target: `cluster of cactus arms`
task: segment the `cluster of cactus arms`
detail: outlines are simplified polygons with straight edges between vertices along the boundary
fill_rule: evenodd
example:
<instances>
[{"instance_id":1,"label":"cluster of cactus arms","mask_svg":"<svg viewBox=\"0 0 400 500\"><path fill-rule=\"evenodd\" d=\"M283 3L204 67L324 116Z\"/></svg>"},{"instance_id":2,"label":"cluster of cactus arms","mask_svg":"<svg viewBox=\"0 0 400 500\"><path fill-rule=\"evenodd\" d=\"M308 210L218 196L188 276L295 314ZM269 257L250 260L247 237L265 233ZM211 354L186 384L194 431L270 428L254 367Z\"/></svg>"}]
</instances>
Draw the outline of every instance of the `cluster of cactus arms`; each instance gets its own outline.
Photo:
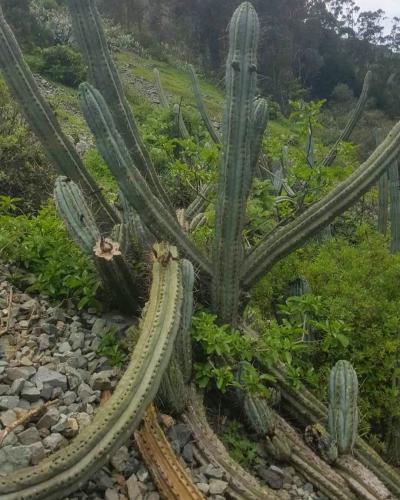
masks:
<instances>
[{"instance_id":1,"label":"cluster of cactus arms","mask_svg":"<svg viewBox=\"0 0 400 500\"><path fill-rule=\"evenodd\" d=\"M57 122L49 106L42 97L0 8L0 67L10 88L21 105L26 117L60 174L55 191L56 205L73 239L94 261L105 287L123 299L127 312L133 314L137 304L137 287L130 271L129 248L133 239L143 245L143 255L154 255L153 282L140 329L141 333L128 368L111 399L99 411L92 424L67 447L37 466L0 479L0 494L3 499L59 498L59 490L67 494L80 486L127 437L138 424L148 404L157 396L165 406L179 413L188 402L189 408L185 417L199 443L199 456L221 467L230 479L228 493L235 498L275 499L277 495L262 486L232 461L207 424L201 403L190 387L192 356L189 332L193 306L193 290L196 268L202 298L210 303L221 322L237 326L244 293L279 260L316 234L356 201L395 163L400 152L400 124L396 125L367 161L347 179L294 220L265 236L257 246L246 252L244 243L247 204L257 167L268 117L266 100L256 98L257 72L256 57L259 28L258 16L250 2L244 2L235 11L229 27L229 51L226 70L226 99L221 139L216 133L206 112L194 73L192 78L199 109L214 141L222 143L218 186L206 186L198 199L184 212L175 212L159 178L141 136L133 113L123 93L121 80L110 56L95 0L68 0L75 34L89 68L89 83L82 84L79 93L81 107L101 153L118 183L122 213L107 203ZM268 407L266 401L246 394L243 401L249 422L260 433L267 433L271 451L279 458L289 461L331 498L355 499L354 491L364 487L356 471L348 479L310 451L291 427ZM308 424L327 420L326 408L304 390L292 392L280 371L274 371L284 402L300 421L304 417ZM399 476L357 437L354 447L354 456L369 469L396 495L400 495ZM210 255L199 249L190 237L190 229L201 223L210 193L215 195L215 237ZM365 100L363 96L346 133L350 134ZM343 444L343 449L352 449L352 439ZM150 252L154 240L170 242L156 245Z\"/></svg>"},{"instance_id":2,"label":"cluster of cactus arms","mask_svg":"<svg viewBox=\"0 0 400 500\"><path fill-rule=\"evenodd\" d=\"M347 454L352 453L358 430L358 379L355 370L348 361L342 360L337 362L331 371L329 383L329 399L328 422L329 432L336 442L339 454Z\"/></svg>"},{"instance_id":3,"label":"cluster of cactus arms","mask_svg":"<svg viewBox=\"0 0 400 500\"><path fill-rule=\"evenodd\" d=\"M79 488L96 471L106 463L110 455L128 440L132 432L139 424L147 407L154 398L173 351L174 342L180 325L182 297L182 281L181 268L176 248L162 243L155 246L154 250L158 257L153 261L152 282L149 299L139 326L140 336L131 356L130 363L111 397L98 411L93 421L70 444L36 466L18 471L10 475L0 476L0 495L3 500L41 499L46 500L59 499L61 490L63 496Z\"/></svg>"}]
</instances>

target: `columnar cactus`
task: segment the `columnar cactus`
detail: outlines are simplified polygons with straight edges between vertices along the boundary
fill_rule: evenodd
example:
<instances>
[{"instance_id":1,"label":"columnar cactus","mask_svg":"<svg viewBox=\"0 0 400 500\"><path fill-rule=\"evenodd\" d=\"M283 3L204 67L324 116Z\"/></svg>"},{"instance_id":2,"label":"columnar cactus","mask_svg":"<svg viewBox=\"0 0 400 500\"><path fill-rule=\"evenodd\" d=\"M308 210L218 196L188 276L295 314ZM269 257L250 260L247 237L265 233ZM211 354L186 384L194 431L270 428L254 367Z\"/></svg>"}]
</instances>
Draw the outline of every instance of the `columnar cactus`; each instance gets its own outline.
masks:
<instances>
[{"instance_id":1,"label":"columnar cactus","mask_svg":"<svg viewBox=\"0 0 400 500\"><path fill-rule=\"evenodd\" d=\"M112 453L128 440L132 432L139 424L147 407L154 398L170 359L180 322L180 312L182 297L181 274L177 250L167 244L157 244L154 249L154 254L158 256L153 263L152 282L149 300L139 327L140 337L131 356L130 363L111 397L98 411L92 422L70 444L36 466L20 470L6 476L0 476L0 495L3 500L57 500L82 486L86 480L105 464Z\"/></svg>"},{"instance_id":2,"label":"columnar cactus","mask_svg":"<svg viewBox=\"0 0 400 500\"><path fill-rule=\"evenodd\" d=\"M221 321L228 322L235 318L238 309L240 284L240 270L243 265L244 253L242 235L245 222L246 206L252 179L252 147L254 139L254 112L253 103L255 98L257 69L256 59L259 31L259 20L253 7L248 1L238 7L231 21L229 31L229 52L226 67L226 100L223 127L223 149L219 177L216 208L216 230L213 254L214 267L212 289L214 310L218 312Z\"/></svg>"},{"instance_id":3,"label":"columnar cactus","mask_svg":"<svg viewBox=\"0 0 400 500\"><path fill-rule=\"evenodd\" d=\"M329 398L328 425L329 431L332 436L337 442L338 450L340 454L348 454L352 452L357 437L358 427L358 381L356 373L352 366L349 362L343 360L337 362L331 371L329 383Z\"/></svg>"},{"instance_id":4,"label":"columnar cactus","mask_svg":"<svg viewBox=\"0 0 400 500\"><path fill-rule=\"evenodd\" d=\"M391 238L391 252L394 254L400 252L400 173L399 171L400 167L399 162L397 159L388 169L389 192L390 202L390 216Z\"/></svg>"}]
</instances>

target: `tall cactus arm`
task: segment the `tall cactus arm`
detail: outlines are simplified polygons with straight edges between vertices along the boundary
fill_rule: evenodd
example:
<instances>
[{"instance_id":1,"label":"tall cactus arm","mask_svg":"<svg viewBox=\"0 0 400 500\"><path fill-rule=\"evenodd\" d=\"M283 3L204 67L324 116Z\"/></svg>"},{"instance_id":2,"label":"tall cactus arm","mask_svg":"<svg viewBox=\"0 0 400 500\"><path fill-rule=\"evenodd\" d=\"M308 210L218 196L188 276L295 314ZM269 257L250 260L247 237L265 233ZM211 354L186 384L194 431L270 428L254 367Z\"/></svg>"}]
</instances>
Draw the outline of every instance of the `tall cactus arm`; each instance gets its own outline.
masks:
<instances>
[{"instance_id":1,"label":"tall cactus arm","mask_svg":"<svg viewBox=\"0 0 400 500\"><path fill-rule=\"evenodd\" d=\"M168 98L166 94L162 85L159 70L155 67L153 71L154 74L155 82L158 94L161 107L165 108L166 109L170 109L170 106Z\"/></svg>"},{"instance_id":2,"label":"tall cactus arm","mask_svg":"<svg viewBox=\"0 0 400 500\"><path fill-rule=\"evenodd\" d=\"M161 239L165 239L177 245L184 254L204 271L207 275L211 275L211 267L207 259L194 245L181 228L176 220L151 191L140 173L131 162L130 156L124 143L115 126L113 119L103 98L99 92L88 84L82 84L79 91L80 102L88 124L95 136L99 150L118 182L121 190L128 201L137 212L147 227L151 229L152 233Z\"/></svg>"},{"instance_id":3,"label":"tall cactus arm","mask_svg":"<svg viewBox=\"0 0 400 500\"><path fill-rule=\"evenodd\" d=\"M59 499L80 488L89 477L106 463L109 458L128 438L140 422L147 407L154 397L171 355L180 320L180 310L182 295L180 267L176 249L166 244L160 244L155 247L155 251L159 256L153 264L152 283L149 300L140 327L140 336L127 369L107 403L100 408L94 419L73 441L69 446L60 450L38 465L0 477L0 495L3 500L28 500L39 499L46 500Z\"/></svg>"},{"instance_id":4,"label":"tall cactus arm","mask_svg":"<svg viewBox=\"0 0 400 500\"><path fill-rule=\"evenodd\" d=\"M87 255L92 255L94 246L100 238L100 233L91 211L88 206L82 192L76 184L65 176L61 176L56 179L54 193L54 197L57 211L67 228L71 238L81 249Z\"/></svg>"},{"instance_id":5,"label":"tall cactus arm","mask_svg":"<svg viewBox=\"0 0 400 500\"><path fill-rule=\"evenodd\" d=\"M4 17L0 6L0 67L7 83L16 99L20 105L25 117L43 146L51 161L61 174L70 178L80 185L88 198L96 205L97 219L105 230L111 230L112 226L119 222L117 215L104 198L95 182L85 168L74 147L63 133L51 108L41 95L33 76L23 58L21 51L13 34Z\"/></svg>"},{"instance_id":6,"label":"tall cactus arm","mask_svg":"<svg viewBox=\"0 0 400 500\"><path fill-rule=\"evenodd\" d=\"M250 2L244 2L236 10L230 23L229 38L230 48L227 61L226 74L227 97L225 108L223 128L223 148L220 167L216 208L216 230L213 254L214 267L212 287L213 307L223 322L235 323L238 309L240 272L244 255L242 236L246 212L246 206L251 184L251 151L254 135L254 121L253 104L256 86L256 57L259 29L259 18Z\"/></svg>"},{"instance_id":7,"label":"tall cactus arm","mask_svg":"<svg viewBox=\"0 0 400 500\"><path fill-rule=\"evenodd\" d=\"M182 113L181 105L177 103L173 106L173 113L176 125L176 129L178 133L182 139L188 139L190 136L189 132L186 126Z\"/></svg>"},{"instance_id":8,"label":"tall cactus arm","mask_svg":"<svg viewBox=\"0 0 400 500\"><path fill-rule=\"evenodd\" d=\"M372 80L372 72L368 71L365 77L361 94L357 103L356 107L352 113L348 122L334 145L322 163L323 166L331 166L335 160L338 152L338 149L341 143L348 140L350 137L361 117L365 107L368 98L370 87Z\"/></svg>"},{"instance_id":9,"label":"tall cactus arm","mask_svg":"<svg viewBox=\"0 0 400 500\"><path fill-rule=\"evenodd\" d=\"M307 239L332 221L361 197L376 181L380 176L397 158L400 152L400 122L394 127L385 140L363 164L351 175L318 202L313 205L300 216L286 226L278 230L271 236L267 236L259 246L250 253L243 268L242 277L243 287L248 289L280 259L303 244Z\"/></svg>"},{"instance_id":10,"label":"tall cactus arm","mask_svg":"<svg viewBox=\"0 0 400 500\"><path fill-rule=\"evenodd\" d=\"M384 172L380 177L378 183L378 230L381 234L386 235L387 233L389 214L389 190L388 173Z\"/></svg>"},{"instance_id":11,"label":"tall cactus arm","mask_svg":"<svg viewBox=\"0 0 400 500\"><path fill-rule=\"evenodd\" d=\"M170 208L169 200L161 184L146 148L143 142L134 116L124 95L121 81L114 63L109 52L101 20L97 9L95 0L68 0L73 24L74 34L82 50L89 69L90 82L101 92L112 112L118 130L125 142L130 153L142 175L148 183L152 191L166 207Z\"/></svg>"},{"instance_id":12,"label":"tall cactus arm","mask_svg":"<svg viewBox=\"0 0 400 500\"><path fill-rule=\"evenodd\" d=\"M262 98L259 98L254 101L254 135L251 150L251 158L252 174L253 176L259 159L262 148L262 144L265 132L267 127L268 121L268 105L266 100Z\"/></svg>"},{"instance_id":13,"label":"tall cactus arm","mask_svg":"<svg viewBox=\"0 0 400 500\"><path fill-rule=\"evenodd\" d=\"M192 88L195 99L196 105L206 127L214 143L221 144L221 140L214 127L207 112L201 91L200 86L197 75L192 64L188 65L189 75L191 80Z\"/></svg>"},{"instance_id":14,"label":"tall cactus arm","mask_svg":"<svg viewBox=\"0 0 400 500\"><path fill-rule=\"evenodd\" d=\"M397 159L388 169L388 170L390 201L390 214L391 236L391 252L394 254L400 252L400 186L399 163Z\"/></svg>"}]
</instances>

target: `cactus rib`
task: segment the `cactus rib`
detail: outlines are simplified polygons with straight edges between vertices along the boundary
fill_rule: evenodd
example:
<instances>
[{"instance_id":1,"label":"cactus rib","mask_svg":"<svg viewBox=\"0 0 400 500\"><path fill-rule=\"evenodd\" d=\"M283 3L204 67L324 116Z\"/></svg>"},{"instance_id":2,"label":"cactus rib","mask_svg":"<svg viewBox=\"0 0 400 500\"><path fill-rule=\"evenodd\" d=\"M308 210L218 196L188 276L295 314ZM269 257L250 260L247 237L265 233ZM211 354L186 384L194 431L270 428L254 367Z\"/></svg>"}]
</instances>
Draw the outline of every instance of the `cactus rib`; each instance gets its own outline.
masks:
<instances>
[{"instance_id":1,"label":"cactus rib","mask_svg":"<svg viewBox=\"0 0 400 500\"><path fill-rule=\"evenodd\" d=\"M292 222L274 232L271 236L267 236L248 256L245 262L242 275L242 284L245 289L250 288L273 264L298 247L319 230L331 222L338 215L342 213L373 185L380 176L397 158L400 152L400 123L397 123L385 140L359 168L344 181L338 185L318 202L308 208L305 212Z\"/></svg>"},{"instance_id":2,"label":"cactus rib","mask_svg":"<svg viewBox=\"0 0 400 500\"><path fill-rule=\"evenodd\" d=\"M336 158L340 144L345 141L347 141L350 137L361 117L365 107L367 101L370 88L372 80L372 72L368 71L364 79L362 91L358 101L356 107L352 113L346 126L342 132L334 145L322 163L322 166L326 166L328 167L332 165Z\"/></svg>"},{"instance_id":3,"label":"cactus rib","mask_svg":"<svg viewBox=\"0 0 400 500\"><path fill-rule=\"evenodd\" d=\"M109 52L101 20L94 0L68 0L69 8L72 18L74 33L84 55L89 71L89 77L91 82L102 94L112 112L118 131L123 138L130 154L140 172L149 185L152 192L157 196L167 209L171 209L170 203L158 177L151 159L142 139L134 116L124 95L121 81L114 63Z\"/></svg>"},{"instance_id":4,"label":"cactus rib","mask_svg":"<svg viewBox=\"0 0 400 500\"><path fill-rule=\"evenodd\" d=\"M389 190L390 200L390 215L391 237L391 252L394 254L400 252L400 186L399 163L397 159L388 169Z\"/></svg>"},{"instance_id":5,"label":"cactus rib","mask_svg":"<svg viewBox=\"0 0 400 500\"><path fill-rule=\"evenodd\" d=\"M155 67L153 71L154 74L157 91L158 94L161 107L165 108L166 109L170 109L170 106L169 101L167 95L166 95L162 85L159 70Z\"/></svg>"},{"instance_id":6,"label":"cactus rib","mask_svg":"<svg viewBox=\"0 0 400 500\"><path fill-rule=\"evenodd\" d=\"M221 144L221 140L214 127L210 119L207 111L205 105L201 91L199 81L193 65L189 64L188 66L189 74L191 80L193 93L195 98L196 105L199 112L208 131L211 138L215 144Z\"/></svg>"},{"instance_id":7,"label":"cactus rib","mask_svg":"<svg viewBox=\"0 0 400 500\"><path fill-rule=\"evenodd\" d=\"M20 106L25 117L43 146L51 161L61 174L66 176L78 183L84 191L86 196L93 201L96 206L97 219L101 225L102 229L111 230L112 226L119 222L117 215L104 198L100 190L84 166L73 146L62 131L51 108L42 96L31 72L24 60L21 51L13 34L4 17L3 12L0 6L0 66L7 83Z\"/></svg>"},{"instance_id":8,"label":"cactus rib","mask_svg":"<svg viewBox=\"0 0 400 500\"><path fill-rule=\"evenodd\" d=\"M150 294L150 298L140 325L141 334L132 355L127 369L110 399L98 411L93 421L70 444L36 466L21 470L0 478L0 492L2 500L30 500L34 499L55 500L80 488L89 477L106 463L111 453L120 447L129 437L142 418L146 408L154 397L171 355L180 320L180 308L182 296L180 268L176 249L166 244L157 244L154 251L160 256L153 264L153 278Z\"/></svg>"},{"instance_id":9,"label":"cactus rib","mask_svg":"<svg viewBox=\"0 0 400 500\"><path fill-rule=\"evenodd\" d=\"M194 245L182 230L177 221L150 190L139 171L130 162L130 157L126 147L116 128L110 112L103 98L99 92L88 84L81 84L79 93L80 103L89 126L95 135L98 148L118 182L120 188L127 200L137 212L145 224L157 237L170 241L178 246L180 250L207 274L211 276L211 269L208 260Z\"/></svg>"},{"instance_id":10,"label":"cactus rib","mask_svg":"<svg viewBox=\"0 0 400 500\"><path fill-rule=\"evenodd\" d=\"M213 308L218 312L221 321L235 323L238 308L240 272L244 255L242 233L245 221L246 207L252 180L251 150L254 137L254 119L253 104L256 87L256 55L259 31L259 19L253 7L249 2L244 2L236 10L232 18L229 31L230 45L226 68L226 79L227 95L225 107L223 129L223 148L220 166L216 207L215 239L213 251L214 270L213 268L212 295Z\"/></svg>"}]
</instances>

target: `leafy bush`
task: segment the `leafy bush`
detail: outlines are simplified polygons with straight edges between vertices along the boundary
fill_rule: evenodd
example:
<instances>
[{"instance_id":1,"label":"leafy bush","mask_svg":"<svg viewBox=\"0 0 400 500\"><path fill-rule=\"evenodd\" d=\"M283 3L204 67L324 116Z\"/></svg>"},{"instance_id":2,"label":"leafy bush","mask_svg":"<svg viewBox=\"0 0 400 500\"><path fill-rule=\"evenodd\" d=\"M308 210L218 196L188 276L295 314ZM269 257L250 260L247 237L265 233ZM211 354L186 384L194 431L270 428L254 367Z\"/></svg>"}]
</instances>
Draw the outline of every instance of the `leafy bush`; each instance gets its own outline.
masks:
<instances>
[{"instance_id":1,"label":"leafy bush","mask_svg":"<svg viewBox=\"0 0 400 500\"><path fill-rule=\"evenodd\" d=\"M90 306L99 306L95 296L99 285L94 271L89 261L68 238L62 222L56 215L54 207L50 205L40 210L37 216L31 217L23 215L14 216L9 212L13 210L13 205L3 200L3 211L0 215L0 260L17 265L29 273L13 276L18 284L22 278L24 283L29 282L28 291L40 292L46 294L55 299L73 298L78 301L79 308Z\"/></svg>"},{"instance_id":2,"label":"leafy bush","mask_svg":"<svg viewBox=\"0 0 400 500\"><path fill-rule=\"evenodd\" d=\"M86 69L81 54L70 47L66 45L57 45L46 48L41 51L41 60L38 68L41 74L49 79L72 87L76 87L86 79Z\"/></svg>"}]
</instances>

